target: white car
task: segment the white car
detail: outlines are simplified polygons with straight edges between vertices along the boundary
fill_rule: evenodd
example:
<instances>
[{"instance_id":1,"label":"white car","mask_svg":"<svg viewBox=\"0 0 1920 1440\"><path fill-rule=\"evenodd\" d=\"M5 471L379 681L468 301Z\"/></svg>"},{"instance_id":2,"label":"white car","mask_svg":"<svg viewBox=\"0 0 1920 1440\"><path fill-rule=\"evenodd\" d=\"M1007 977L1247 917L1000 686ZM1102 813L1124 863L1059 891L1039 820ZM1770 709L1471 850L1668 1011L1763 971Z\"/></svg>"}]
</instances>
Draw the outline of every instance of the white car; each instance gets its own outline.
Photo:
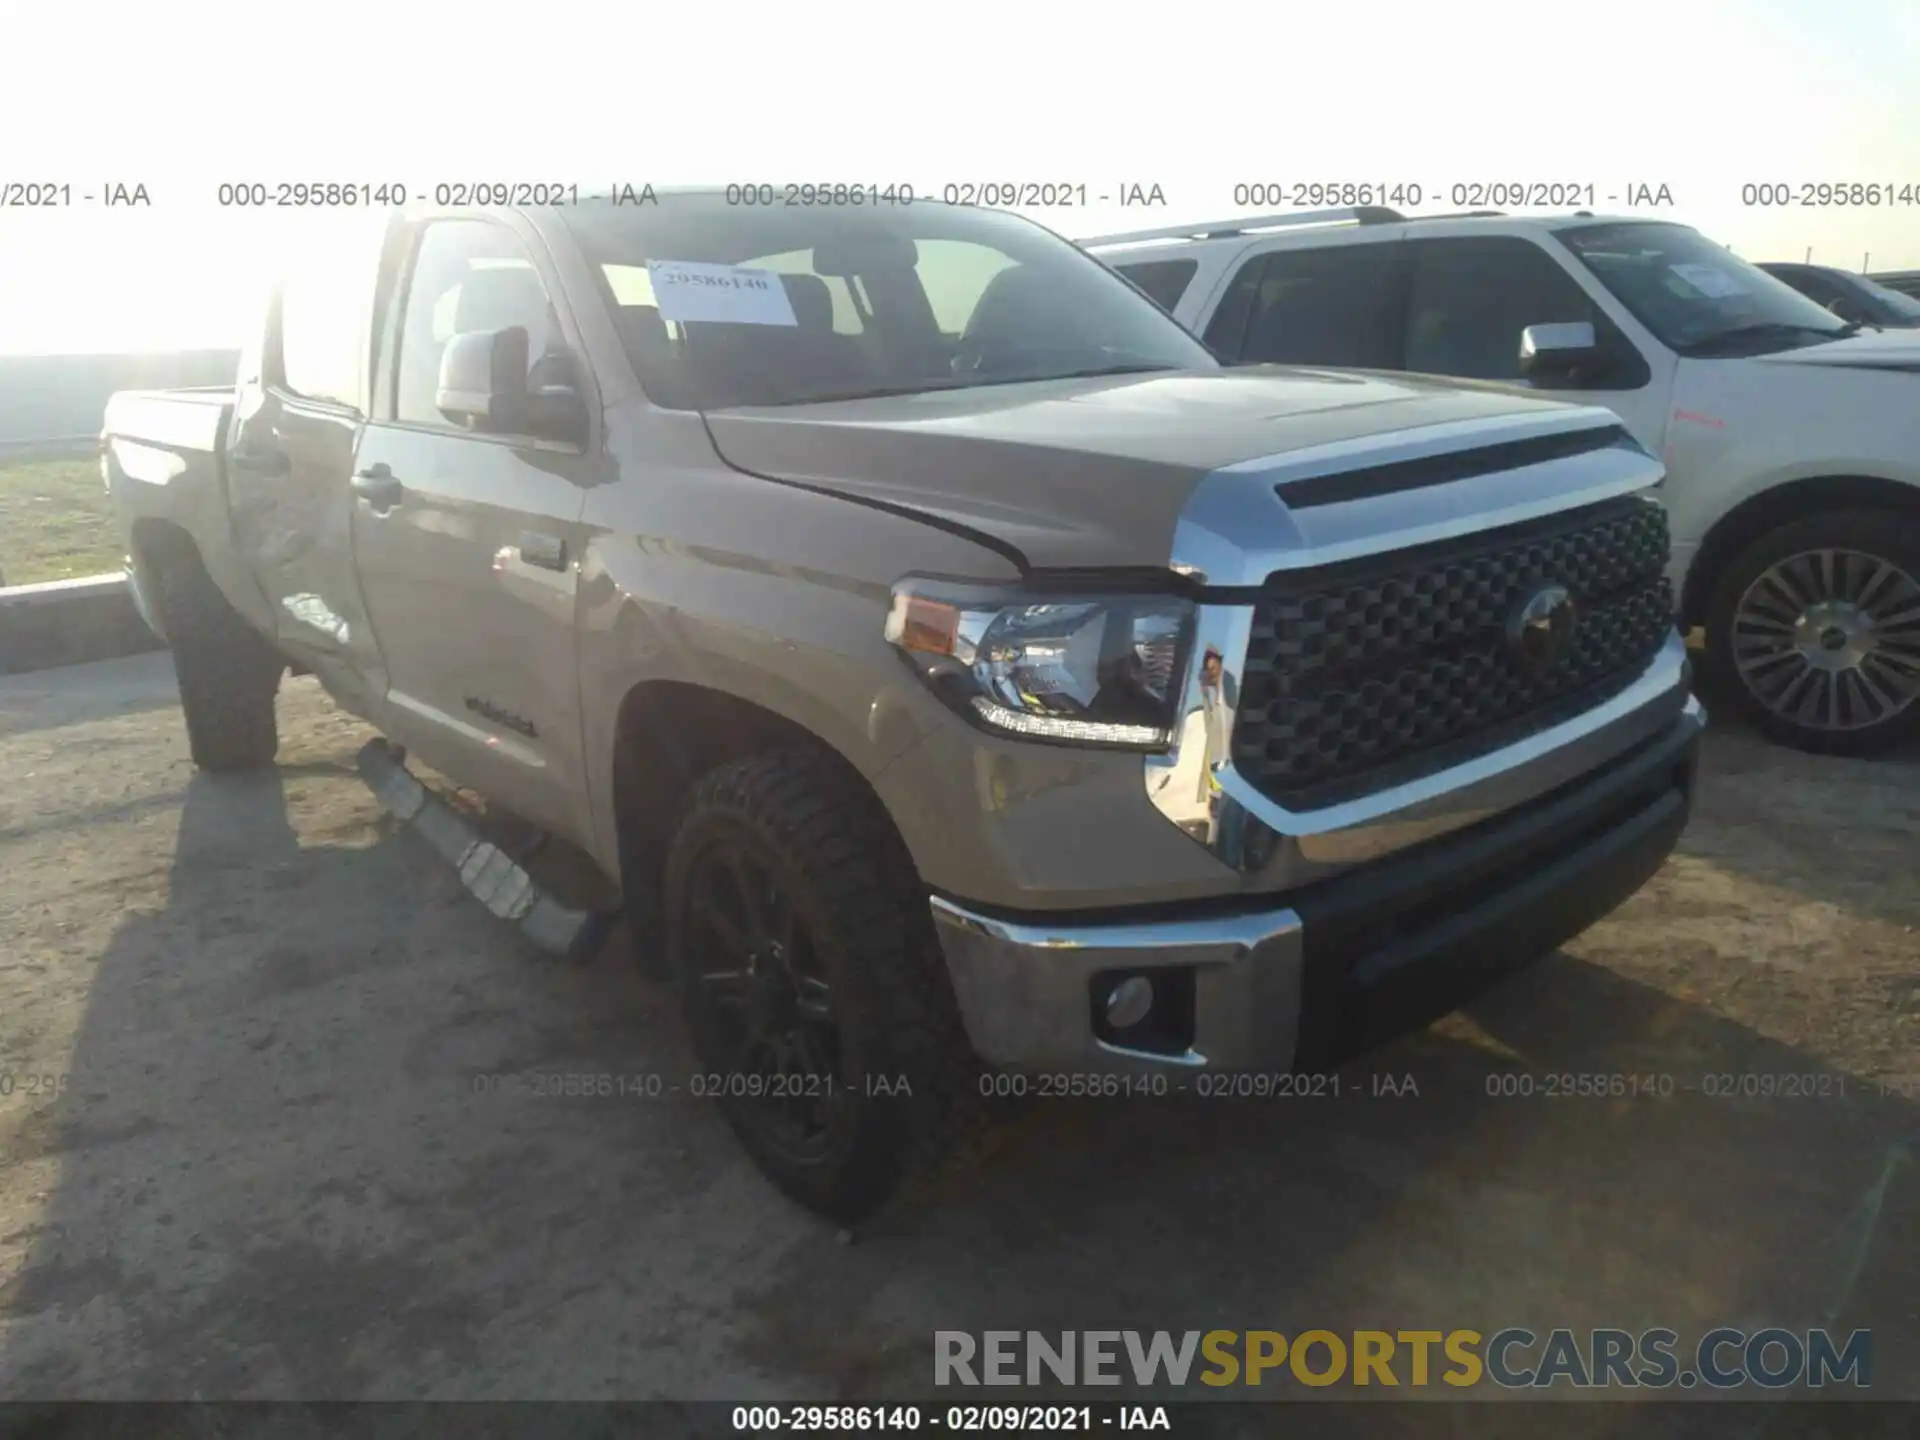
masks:
<instances>
[{"instance_id":1,"label":"white car","mask_svg":"<svg viewBox=\"0 0 1920 1440\"><path fill-rule=\"evenodd\" d=\"M1421 372L1562 391L1612 408L1635 439L1664 459L1674 544L1671 577L1682 625L1705 627L1708 663L1760 729L1800 749L1855 754L1877 752L1920 731L1920 334L1851 325L1691 228L1666 221L1604 216L1520 217L1489 212L1415 219L1372 208L1233 220L1079 242L1129 278L1229 361Z\"/></svg>"}]
</instances>

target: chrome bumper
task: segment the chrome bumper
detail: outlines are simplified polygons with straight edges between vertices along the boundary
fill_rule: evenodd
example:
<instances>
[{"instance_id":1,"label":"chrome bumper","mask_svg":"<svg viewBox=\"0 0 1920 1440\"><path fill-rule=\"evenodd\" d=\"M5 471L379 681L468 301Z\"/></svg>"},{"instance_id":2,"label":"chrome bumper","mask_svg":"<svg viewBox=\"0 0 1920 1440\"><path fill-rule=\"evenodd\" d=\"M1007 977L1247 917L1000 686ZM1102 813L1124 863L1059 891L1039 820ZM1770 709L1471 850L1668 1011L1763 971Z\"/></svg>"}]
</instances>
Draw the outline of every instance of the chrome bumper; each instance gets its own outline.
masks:
<instances>
[{"instance_id":1,"label":"chrome bumper","mask_svg":"<svg viewBox=\"0 0 1920 1440\"><path fill-rule=\"evenodd\" d=\"M961 1012L976 1052L990 1066L1023 1071L1076 1070L1327 1068L1455 1008L1505 970L1551 951L1617 907L1662 865L1689 817L1704 708L1692 697L1663 732L1587 775L1530 804L1286 895L1285 902L1250 914L1063 924L1038 916L998 919L937 896L931 906ZM1102 1038L1095 1018L1104 976L1183 971L1191 975L1191 1015L1184 1047L1144 1049Z\"/></svg>"},{"instance_id":2,"label":"chrome bumper","mask_svg":"<svg viewBox=\"0 0 1920 1440\"><path fill-rule=\"evenodd\" d=\"M991 1066L1015 1069L1132 1069L1141 1066L1253 1066L1291 1061L1301 986L1301 921L1290 908L1241 917L1086 925L1055 925L1040 919L1017 923L982 916L937 896L932 907L961 1012L977 1054ZM1103 971L1137 972L1192 967L1195 1019L1192 1042L1181 1054L1134 1050L1099 1039L1093 1023L1093 981Z\"/></svg>"}]
</instances>

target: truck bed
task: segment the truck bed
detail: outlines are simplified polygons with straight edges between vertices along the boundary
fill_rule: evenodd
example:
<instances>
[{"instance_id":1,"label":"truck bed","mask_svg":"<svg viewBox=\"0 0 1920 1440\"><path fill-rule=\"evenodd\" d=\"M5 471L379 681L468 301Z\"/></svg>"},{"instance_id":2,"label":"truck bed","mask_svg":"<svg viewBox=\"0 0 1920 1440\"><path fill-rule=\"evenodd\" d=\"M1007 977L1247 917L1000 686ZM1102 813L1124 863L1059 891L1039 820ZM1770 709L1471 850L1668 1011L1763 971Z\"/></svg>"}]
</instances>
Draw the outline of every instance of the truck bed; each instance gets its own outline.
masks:
<instances>
[{"instance_id":1,"label":"truck bed","mask_svg":"<svg viewBox=\"0 0 1920 1440\"><path fill-rule=\"evenodd\" d=\"M103 441L127 440L176 451L212 454L218 451L231 412L234 394L232 386L117 391L108 400L103 425Z\"/></svg>"}]
</instances>

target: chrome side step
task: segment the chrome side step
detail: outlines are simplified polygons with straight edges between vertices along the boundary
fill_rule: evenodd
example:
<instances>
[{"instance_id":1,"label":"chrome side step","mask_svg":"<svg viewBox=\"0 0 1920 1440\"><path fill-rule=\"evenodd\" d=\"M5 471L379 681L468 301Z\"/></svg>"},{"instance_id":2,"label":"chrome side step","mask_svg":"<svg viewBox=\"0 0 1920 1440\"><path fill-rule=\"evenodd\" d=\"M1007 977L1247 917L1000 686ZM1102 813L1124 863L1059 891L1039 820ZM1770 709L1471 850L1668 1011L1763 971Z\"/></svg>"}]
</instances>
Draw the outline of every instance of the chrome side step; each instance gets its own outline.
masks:
<instances>
[{"instance_id":1,"label":"chrome side step","mask_svg":"<svg viewBox=\"0 0 1920 1440\"><path fill-rule=\"evenodd\" d=\"M355 766L377 799L398 819L412 828L443 858L455 868L464 887L494 915L516 925L531 943L546 952L578 963L591 957L604 941L617 912L573 909L552 898L512 857L482 838L463 816L430 791L405 768L404 753L378 737L361 748Z\"/></svg>"}]
</instances>

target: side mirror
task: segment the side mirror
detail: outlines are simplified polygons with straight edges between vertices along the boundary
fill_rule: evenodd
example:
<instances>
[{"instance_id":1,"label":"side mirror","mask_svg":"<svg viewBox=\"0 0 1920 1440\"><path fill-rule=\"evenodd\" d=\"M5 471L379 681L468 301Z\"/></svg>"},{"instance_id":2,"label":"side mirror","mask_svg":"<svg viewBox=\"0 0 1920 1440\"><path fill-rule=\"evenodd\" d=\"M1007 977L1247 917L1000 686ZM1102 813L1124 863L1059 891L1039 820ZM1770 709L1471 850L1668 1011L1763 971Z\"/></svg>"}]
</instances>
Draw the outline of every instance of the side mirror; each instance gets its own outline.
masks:
<instances>
[{"instance_id":1,"label":"side mirror","mask_svg":"<svg viewBox=\"0 0 1920 1440\"><path fill-rule=\"evenodd\" d=\"M478 433L527 436L584 445L588 429L586 407L576 384L577 374L571 355L543 356L537 375L529 381L529 337L525 327L513 327L502 330L456 334L442 353L435 405L448 419Z\"/></svg>"},{"instance_id":2,"label":"side mirror","mask_svg":"<svg viewBox=\"0 0 1920 1440\"><path fill-rule=\"evenodd\" d=\"M1566 322L1530 325L1522 329L1519 346L1519 367L1521 376L1527 380L1564 383L1588 377L1604 369L1611 358L1599 341L1594 325L1589 322Z\"/></svg>"}]
</instances>

